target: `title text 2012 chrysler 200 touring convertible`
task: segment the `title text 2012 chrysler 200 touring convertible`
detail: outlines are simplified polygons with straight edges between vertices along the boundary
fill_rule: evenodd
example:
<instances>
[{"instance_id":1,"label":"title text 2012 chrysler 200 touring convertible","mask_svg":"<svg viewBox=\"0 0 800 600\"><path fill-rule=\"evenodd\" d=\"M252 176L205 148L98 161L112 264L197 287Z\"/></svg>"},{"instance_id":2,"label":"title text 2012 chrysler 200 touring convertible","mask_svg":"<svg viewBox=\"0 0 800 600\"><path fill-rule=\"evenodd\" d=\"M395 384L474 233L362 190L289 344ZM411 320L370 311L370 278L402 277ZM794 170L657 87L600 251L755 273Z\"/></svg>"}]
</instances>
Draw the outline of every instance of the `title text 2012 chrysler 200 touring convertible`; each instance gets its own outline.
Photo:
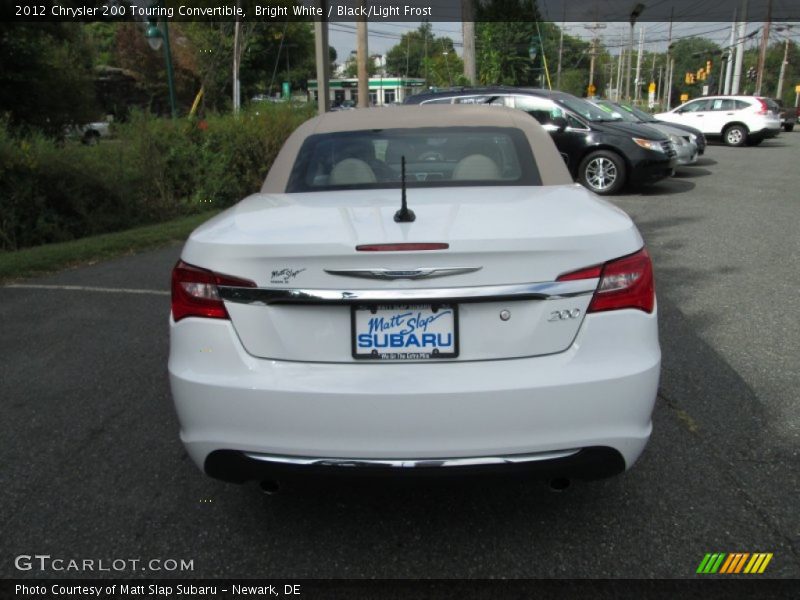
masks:
<instances>
[{"instance_id":1,"label":"title text 2012 chrysler 200 touring convertible","mask_svg":"<svg viewBox=\"0 0 800 600\"><path fill-rule=\"evenodd\" d=\"M192 459L209 475L229 481L276 480L288 474L344 472L435 473L518 470L549 477L599 478L619 473L635 463L649 438L660 365L652 265L639 232L626 214L574 183L546 131L526 114L508 108L471 106L380 109L337 112L309 120L289 137L260 191L202 225L191 235L173 272L169 373L183 441Z\"/></svg>"}]
</instances>

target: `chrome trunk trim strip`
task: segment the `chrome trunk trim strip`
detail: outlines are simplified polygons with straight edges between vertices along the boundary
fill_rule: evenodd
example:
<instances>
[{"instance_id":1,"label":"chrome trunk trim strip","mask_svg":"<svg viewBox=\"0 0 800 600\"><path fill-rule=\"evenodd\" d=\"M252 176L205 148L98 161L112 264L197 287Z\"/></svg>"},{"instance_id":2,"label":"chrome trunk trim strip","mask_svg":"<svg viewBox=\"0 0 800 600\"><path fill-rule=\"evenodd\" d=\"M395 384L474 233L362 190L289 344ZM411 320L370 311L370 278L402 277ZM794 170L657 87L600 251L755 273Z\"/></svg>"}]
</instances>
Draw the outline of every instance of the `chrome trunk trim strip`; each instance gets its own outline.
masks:
<instances>
[{"instance_id":1,"label":"chrome trunk trim strip","mask_svg":"<svg viewBox=\"0 0 800 600\"><path fill-rule=\"evenodd\" d=\"M510 300L550 300L592 294L597 289L599 278L553 282L446 288L354 289L257 288L218 286L220 297L227 302L261 305L280 304L346 304L380 303L389 304L446 302L455 303L486 302Z\"/></svg>"}]
</instances>

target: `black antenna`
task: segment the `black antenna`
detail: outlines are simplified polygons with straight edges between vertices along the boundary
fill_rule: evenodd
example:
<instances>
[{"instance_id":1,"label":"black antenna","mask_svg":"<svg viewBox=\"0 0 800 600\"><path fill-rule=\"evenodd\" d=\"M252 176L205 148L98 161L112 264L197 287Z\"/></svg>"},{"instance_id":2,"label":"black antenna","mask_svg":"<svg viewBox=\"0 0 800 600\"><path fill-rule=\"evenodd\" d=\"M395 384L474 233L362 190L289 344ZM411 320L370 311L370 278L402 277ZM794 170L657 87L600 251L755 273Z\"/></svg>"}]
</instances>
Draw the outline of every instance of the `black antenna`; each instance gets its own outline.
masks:
<instances>
[{"instance_id":1,"label":"black antenna","mask_svg":"<svg viewBox=\"0 0 800 600\"><path fill-rule=\"evenodd\" d=\"M413 222L416 218L415 213L407 208L406 189L405 158L404 154L401 158L401 208L395 213L394 218L395 222Z\"/></svg>"}]
</instances>

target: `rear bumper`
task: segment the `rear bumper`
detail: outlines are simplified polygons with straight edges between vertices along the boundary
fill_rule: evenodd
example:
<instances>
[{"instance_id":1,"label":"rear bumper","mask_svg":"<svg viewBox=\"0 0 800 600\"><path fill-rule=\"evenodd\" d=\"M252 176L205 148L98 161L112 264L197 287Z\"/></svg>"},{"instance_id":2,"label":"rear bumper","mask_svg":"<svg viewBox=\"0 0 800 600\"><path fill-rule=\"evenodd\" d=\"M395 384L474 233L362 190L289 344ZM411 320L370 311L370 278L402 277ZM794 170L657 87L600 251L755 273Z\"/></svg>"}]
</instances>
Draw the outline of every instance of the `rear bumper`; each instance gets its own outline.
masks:
<instances>
[{"instance_id":1,"label":"rear bumper","mask_svg":"<svg viewBox=\"0 0 800 600\"><path fill-rule=\"evenodd\" d=\"M509 476L518 475L541 478L565 477L589 480L614 476L625 470L625 460L617 450L605 447L592 447L556 453L542 453L493 457L473 457L449 460L421 460L365 461L360 459L320 458L310 460L284 456L258 455L232 450L217 450L208 455L203 468L209 476L234 483L242 483L252 480L301 480L312 478L350 479L354 478L383 477L410 479L465 477L495 475Z\"/></svg>"},{"instance_id":2,"label":"rear bumper","mask_svg":"<svg viewBox=\"0 0 800 600\"><path fill-rule=\"evenodd\" d=\"M188 318L172 324L169 369L171 387L181 427L181 438L195 464L217 478L239 481L290 468L270 457L298 457L312 460L312 464L290 465L294 471L313 472L333 465L313 464L313 459L421 461L432 461L572 452L552 459L525 461L532 471L575 470L575 477L605 476L631 466L643 451L652 430L651 417L659 379L660 363L656 316L632 309L588 315L570 349L558 354L520 359L403 364L349 362L337 363L308 363L259 359L246 354L229 321ZM506 462L471 466L504 471ZM602 466L596 463L597 447L604 448Z\"/></svg>"},{"instance_id":3,"label":"rear bumper","mask_svg":"<svg viewBox=\"0 0 800 600\"><path fill-rule=\"evenodd\" d=\"M780 126L777 128L766 128L756 131L751 131L748 135L749 137L759 139L767 139L775 137L782 131Z\"/></svg>"}]
</instances>

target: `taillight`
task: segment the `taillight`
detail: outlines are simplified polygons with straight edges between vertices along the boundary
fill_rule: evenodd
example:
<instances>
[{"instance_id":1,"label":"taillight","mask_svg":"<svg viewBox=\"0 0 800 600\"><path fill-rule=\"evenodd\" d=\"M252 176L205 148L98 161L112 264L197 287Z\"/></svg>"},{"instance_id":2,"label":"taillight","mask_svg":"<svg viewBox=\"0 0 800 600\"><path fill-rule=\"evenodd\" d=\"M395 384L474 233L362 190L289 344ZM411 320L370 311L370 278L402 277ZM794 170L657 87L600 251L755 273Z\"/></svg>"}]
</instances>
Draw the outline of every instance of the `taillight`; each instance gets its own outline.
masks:
<instances>
[{"instance_id":1,"label":"taillight","mask_svg":"<svg viewBox=\"0 0 800 600\"><path fill-rule=\"evenodd\" d=\"M171 290L172 294L172 313L174 321L178 321L185 317L198 317L222 319L228 319L229 317L219 293L217 286L256 287L255 282L248 280L220 274L188 264L179 260L173 269Z\"/></svg>"},{"instance_id":2,"label":"taillight","mask_svg":"<svg viewBox=\"0 0 800 600\"><path fill-rule=\"evenodd\" d=\"M601 265L586 268L559 276L558 281L599 278L599 282L589 306L586 312L597 312L629 308L638 309L648 313L652 313L655 302L654 280L651 261L646 249L642 249L636 253L613 260Z\"/></svg>"},{"instance_id":3,"label":"taillight","mask_svg":"<svg viewBox=\"0 0 800 600\"><path fill-rule=\"evenodd\" d=\"M768 105L764 100L760 98L756 98L757 100L760 104L761 108L758 112L757 114L763 115L767 115L769 111L769 109Z\"/></svg>"}]
</instances>

